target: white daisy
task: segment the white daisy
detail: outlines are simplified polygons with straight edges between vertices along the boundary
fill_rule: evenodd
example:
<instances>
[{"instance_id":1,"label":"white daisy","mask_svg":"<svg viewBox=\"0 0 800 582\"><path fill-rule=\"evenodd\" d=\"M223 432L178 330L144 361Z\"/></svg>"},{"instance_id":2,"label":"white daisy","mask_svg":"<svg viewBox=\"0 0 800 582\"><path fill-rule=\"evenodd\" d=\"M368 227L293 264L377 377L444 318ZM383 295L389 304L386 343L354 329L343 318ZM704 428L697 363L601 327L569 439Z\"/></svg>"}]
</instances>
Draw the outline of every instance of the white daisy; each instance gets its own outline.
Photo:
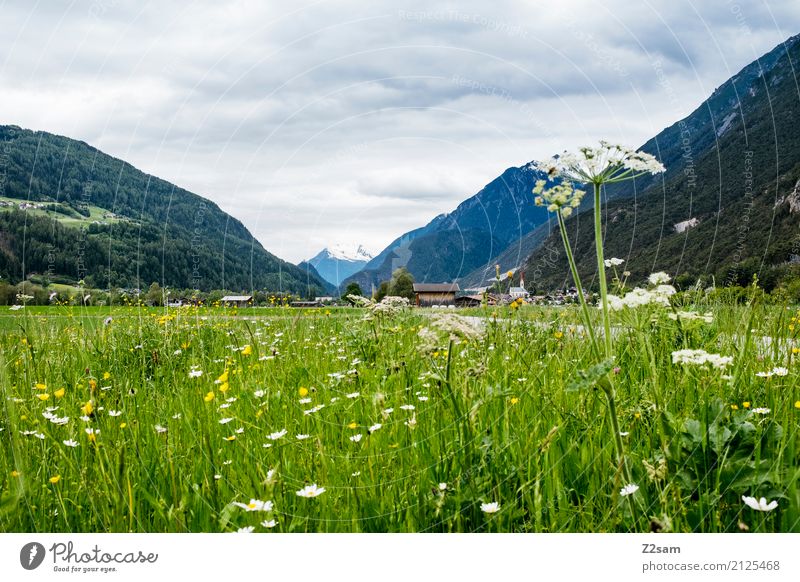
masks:
<instances>
[{"instance_id":1,"label":"white daisy","mask_svg":"<svg viewBox=\"0 0 800 582\"><path fill-rule=\"evenodd\" d=\"M497 502L492 502L488 503L482 503L480 507L481 511L488 514L492 514L497 513L500 509L500 504Z\"/></svg>"},{"instance_id":2,"label":"white daisy","mask_svg":"<svg viewBox=\"0 0 800 582\"><path fill-rule=\"evenodd\" d=\"M325 487L319 487L315 484L308 485L301 489L296 492L296 495L303 497L310 498L316 497L320 495L325 492Z\"/></svg>"},{"instance_id":3,"label":"white daisy","mask_svg":"<svg viewBox=\"0 0 800 582\"><path fill-rule=\"evenodd\" d=\"M620 495L624 497L634 494L635 492L639 490L639 485L632 483L628 484L620 490Z\"/></svg>"},{"instance_id":4,"label":"white daisy","mask_svg":"<svg viewBox=\"0 0 800 582\"><path fill-rule=\"evenodd\" d=\"M778 503L776 500L774 500L768 503L764 497L761 497L758 501L755 497L743 496L742 497L743 502L749 507L757 511L767 512L773 510L777 507Z\"/></svg>"}]
</instances>

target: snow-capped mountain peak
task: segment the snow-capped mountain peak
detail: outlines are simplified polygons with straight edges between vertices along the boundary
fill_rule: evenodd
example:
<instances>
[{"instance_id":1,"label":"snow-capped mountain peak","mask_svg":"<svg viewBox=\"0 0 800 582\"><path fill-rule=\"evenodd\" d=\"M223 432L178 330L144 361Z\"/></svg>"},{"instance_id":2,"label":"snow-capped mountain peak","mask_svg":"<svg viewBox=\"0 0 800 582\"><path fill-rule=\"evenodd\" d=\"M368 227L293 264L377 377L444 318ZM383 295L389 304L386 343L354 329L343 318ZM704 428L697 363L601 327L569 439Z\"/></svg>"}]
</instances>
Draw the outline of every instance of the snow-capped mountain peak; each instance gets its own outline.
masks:
<instances>
[{"instance_id":1,"label":"snow-capped mountain peak","mask_svg":"<svg viewBox=\"0 0 800 582\"><path fill-rule=\"evenodd\" d=\"M353 246L355 245L335 244L325 249L325 250L330 258L338 260L351 261L368 261L374 257L361 245Z\"/></svg>"}]
</instances>

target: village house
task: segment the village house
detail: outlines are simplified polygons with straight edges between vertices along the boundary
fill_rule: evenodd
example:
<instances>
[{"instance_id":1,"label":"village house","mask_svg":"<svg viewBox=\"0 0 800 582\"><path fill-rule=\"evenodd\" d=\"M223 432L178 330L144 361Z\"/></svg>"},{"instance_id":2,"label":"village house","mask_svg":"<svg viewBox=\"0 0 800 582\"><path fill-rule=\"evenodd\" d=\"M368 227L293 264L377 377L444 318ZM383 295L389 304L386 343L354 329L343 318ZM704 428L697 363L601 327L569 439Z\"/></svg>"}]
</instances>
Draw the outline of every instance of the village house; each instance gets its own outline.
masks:
<instances>
[{"instance_id":1,"label":"village house","mask_svg":"<svg viewBox=\"0 0 800 582\"><path fill-rule=\"evenodd\" d=\"M422 307L427 307L445 305L455 305L455 299L456 293L460 291L459 285L454 283L439 283L435 284L425 283L414 283L413 288L416 298L416 305Z\"/></svg>"},{"instance_id":2,"label":"village house","mask_svg":"<svg viewBox=\"0 0 800 582\"><path fill-rule=\"evenodd\" d=\"M221 298L221 304L226 307L240 307L238 308L246 307L250 303L252 299L252 295L228 295Z\"/></svg>"}]
</instances>

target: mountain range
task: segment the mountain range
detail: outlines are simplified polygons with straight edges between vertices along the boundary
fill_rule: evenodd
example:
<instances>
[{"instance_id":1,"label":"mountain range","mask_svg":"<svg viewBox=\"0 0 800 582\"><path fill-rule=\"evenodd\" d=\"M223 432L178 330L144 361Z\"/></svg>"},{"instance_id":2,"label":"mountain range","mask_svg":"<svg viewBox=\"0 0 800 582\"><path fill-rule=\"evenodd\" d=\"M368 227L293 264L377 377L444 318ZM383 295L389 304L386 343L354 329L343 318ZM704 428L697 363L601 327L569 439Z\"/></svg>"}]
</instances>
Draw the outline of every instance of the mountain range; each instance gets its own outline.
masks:
<instances>
[{"instance_id":1,"label":"mountain range","mask_svg":"<svg viewBox=\"0 0 800 582\"><path fill-rule=\"evenodd\" d=\"M790 38L734 75L688 116L670 126L638 148L656 156L667 168L666 173L615 185L603 191L606 255L623 258L634 282L654 270L665 270L686 284L710 274L716 283L745 284L758 272L767 286L776 284L800 259L800 108L800 89L795 76L800 62L800 35ZM400 236L351 278L364 286L387 280L395 267L406 266L418 282L459 282L462 288L484 286L495 273L495 265L524 272L527 287L544 291L572 284L555 220L543 208L534 206L531 190L541 175L534 163L508 169L449 214L440 215L426 225ZM594 285L594 243L589 198L567 224L585 284Z\"/></svg>"},{"instance_id":2,"label":"mountain range","mask_svg":"<svg viewBox=\"0 0 800 582\"><path fill-rule=\"evenodd\" d=\"M363 246L359 245L354 247L340 244L327 247L310 259L299 264L301 269L310 264L322 278L333 286L338 288L346 278L362 270L373 257Z\"/></svg>"},{"instance_id":3,"label":"mountain range","mask_svg":"<svg viewBox=\"0 0 800 582\"><path fill-rule=\"evenodd\" d=\"M74 283L81 279L90 287L144 288L154 282L175 288L208 290L219 289L250 291L258 289L309 296L325 293L331 287L312 271L281 260L264 249L239 220L222 211L215 203L170 183L143 172L80 141L40 131L33 131L14 126L0 126L0 145L3 169L0 192L0 277L13 283L36 275L51 282Z\"/></svg>"}]
</instances>

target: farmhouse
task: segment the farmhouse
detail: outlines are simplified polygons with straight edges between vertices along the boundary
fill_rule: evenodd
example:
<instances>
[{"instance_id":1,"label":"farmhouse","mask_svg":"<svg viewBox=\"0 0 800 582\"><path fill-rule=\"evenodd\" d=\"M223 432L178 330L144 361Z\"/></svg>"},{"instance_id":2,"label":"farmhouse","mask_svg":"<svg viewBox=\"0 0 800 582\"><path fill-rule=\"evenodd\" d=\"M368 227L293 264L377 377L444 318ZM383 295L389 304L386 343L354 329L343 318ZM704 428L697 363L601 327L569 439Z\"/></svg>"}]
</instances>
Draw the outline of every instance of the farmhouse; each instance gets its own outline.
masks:
<instances>
[{"instance_id":1,"label":"farmhouse","mask_svg":"<svg viewBox=\"0 0 800 582\"><path fill-rule=\"evenodd\" d=\"M429 307L435 305L454 305L456 293L460 290L459 285L454 283L440 283L436 284L420 283L414 283L413 288L416 298L416 306Z\"/></svg>"},{"instance_id":2,"label":"farmhouse","mask_svg":"<svg viewBox=\"0 0 800 582\"><path fill-rule=\"evenodd\" d=\"M222 305L226 307L246 307L252 299L252 295L227 295L229 296L224 296L221 300Z\"/></svg>"}]
</instances>

